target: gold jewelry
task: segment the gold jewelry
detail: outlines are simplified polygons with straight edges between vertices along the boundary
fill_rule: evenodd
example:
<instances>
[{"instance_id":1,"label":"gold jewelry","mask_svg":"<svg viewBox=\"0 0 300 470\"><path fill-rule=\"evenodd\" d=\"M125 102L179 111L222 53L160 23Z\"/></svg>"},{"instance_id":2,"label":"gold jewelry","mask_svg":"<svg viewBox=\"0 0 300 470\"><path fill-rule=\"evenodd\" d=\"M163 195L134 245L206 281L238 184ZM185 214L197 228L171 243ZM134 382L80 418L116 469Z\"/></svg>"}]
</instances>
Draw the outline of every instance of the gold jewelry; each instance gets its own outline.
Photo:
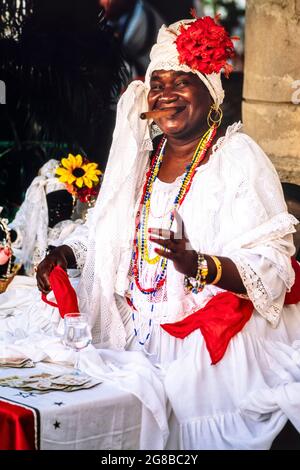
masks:
<instances>
[{"instance_id":1,"label":"gold jewelry","mask_svg":"<svg viewBox=\"0 0 300 470\"><path fill-rule=\"evenodd\" d=\"M215 256L211 256L216 266L217 271L216 274L215 278L211 284L212 285L213 285L217 284L220 280L222 276L222 265L219 259Z\"/></svg>"},{"instance_id":2,"label":"gold jewelry","mask_svg":"<svg viewBox=\"0 0 300 470\"><path fill-rule=\"evenodd\" d=\"M216 126L214 127L219 127L221 123L223 116L223 112L221 108L216 106L214 103L211 107L207 117L207 122L209 126L209 127ZM212 114L215 113L215 114L213 117Z\"/></svg>"}]
</instances>

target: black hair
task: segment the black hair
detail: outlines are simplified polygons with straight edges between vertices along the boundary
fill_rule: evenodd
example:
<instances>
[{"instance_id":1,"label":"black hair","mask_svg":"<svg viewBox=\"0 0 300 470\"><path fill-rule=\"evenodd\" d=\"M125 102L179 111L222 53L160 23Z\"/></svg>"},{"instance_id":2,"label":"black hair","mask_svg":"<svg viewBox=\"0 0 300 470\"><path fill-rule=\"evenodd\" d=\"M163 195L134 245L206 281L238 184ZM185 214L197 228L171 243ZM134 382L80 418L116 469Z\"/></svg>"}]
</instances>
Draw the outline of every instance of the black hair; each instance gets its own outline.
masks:
<instances>
[{"instance_id":1,"label":"black hair","mask_svg":"<svg viewBox=\"0 0 300 470\"><path fill-rule=\"evenodd\" d=\"M291 199L295 201L300 202L300 185L298 185L294 183L286 182L282 182L282 186L285 198L287 199Z\"/></svg>"}]
</instances>

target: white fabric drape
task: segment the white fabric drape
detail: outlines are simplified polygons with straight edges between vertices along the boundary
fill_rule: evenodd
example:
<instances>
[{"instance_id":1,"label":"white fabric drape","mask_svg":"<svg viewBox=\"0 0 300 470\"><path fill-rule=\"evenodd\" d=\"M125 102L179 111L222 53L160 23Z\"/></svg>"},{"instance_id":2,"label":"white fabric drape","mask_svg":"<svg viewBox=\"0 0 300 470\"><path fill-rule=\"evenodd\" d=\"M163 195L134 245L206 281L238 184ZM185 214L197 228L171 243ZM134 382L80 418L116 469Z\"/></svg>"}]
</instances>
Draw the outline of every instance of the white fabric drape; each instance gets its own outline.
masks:
<instances>
[{"instance_id":1,"label":"white fabric drape","mask_svg":"<svg viewBox=\"0 0 300 470\"><path fill-rule=\"evenodd\" d=\"M246 135L238 131L239 125L228 128L226 136L218 141L208 163L199 167L191 188L180 210L192 246L209 254L229 256L236 262L255 307L254 314L242 331L231 340L224 357L217 365L212 366L201 331L195 331L182 341L170 336L160 326L161 321L175 321L197 309L220 291L219 287L207 285L201 294L184 294L182 275L169 262L167 276L167 286L163 297L154 312L153 330L144 350L136 356L130 355L140 348L134 337L131 313L124 299L129 280L128 276L135 214L148 161L148 150L139 151L130 139L127 120L123 129L127 136L128 163L116 143L111 158L121 159L119 166L109 169L112 179L107 179L101 204L101 195L87 226L80 226L68 239L82 263L89 249L79 291L82 311L92 312L92 319L95 323L94 339L114 348L125 346L132 351L106 351L108 357L119 365L116 373L118 385L127 380L127 390L139 397L145 408L145 432L155 426L158 430L157 439L150 446L186 449L267 449L286 422L288 416L297 427L300 403L297 392L299 383L299 348L297 341L300 337L299 304L283 307L285 291L293 285L294 275L289 261L294 251L292 236L296 219L287 213L278 177L270 162L260 148ZM60 317L54 309L40 302L37 293L34 302L26 297L26 309L20 303L14 312L10 312L8 295L13 286L1 298L6 299L8 317L1 320L2 336L21 334L25 328L30 338L36 333L53 331ZM169 216L159 217L168 212L180 183L180 177L171 184L156 180L151 201L151 226L164 226ZM148 301L134 293L139 307L139 321L145 328L149 318ZM131 88L135 100L141 98L137 92L141 86L134 84ZM170 433L168 444L166 420L169 416L168 409L173 410L169 419ZM143 393L144 385L152 396L151 401ZM138 173L131 171L138 160ZM165 408L166 395L171 407ZM145 141L150 147L145 127ZM149 357L142 364L144 352ZM95 278L89 275L95 267ZM152 379L148 374L147 368L151 368ZM152 368L151 363L160 365Z\"/></svg>"},{"instance_id":2,"label":"white fabric drape","mask_svg":"<svg viewBox=\"0 0 300 470\"><path fill-rule=\"evenodd\" d=\"M238 266L249 296L258 312L275 327L279 322L285 293L294 283L294 273L291 267L290 258L294 251L292 236L296 219L287 213L279 179L272 165L260 148L246 135L239 132L240 124L229 127L225 137L218 143L208 163L199 168L190 191L180 210L192 247L205 253L230 257ZM133 185L133 175L127 175L128 187L121 183L119 192L108 176L104 188L103 202L100 196L91 221L97 228L91 231L91 239L87 242L86 233L81 232L80 246L89 246L89 256L83 273L80 292L83 293L84 308L91 309L94 323L101 327L100 342L117 347L124 346L125 332L113 300L114 288L120 294L124 294L128 286L128 270L130 261L134 211L141 192L141 172L136 177L136 191ZM183 277L169 262L167 277L168 301L162 304L159 316L172 321L188 314L196 306L203 305L221 289L214 286L207 286L202 293L186 295L183 286ZM155 185L152 201L154 213L171 205L178 187L164 191L158 181ZM105 310L101 306L99 292L107 299ZM140 295L139 305L147 306L145 296ZM159 219L153 219L148 223L158 227ZM75 232L70 242L73 247L76 236ZM145 161L145 152L141 152L141 161ZM95 330L96 342L99 337ZM111 201L105 200L110 195ZM92 275L94 266L96 274ZM109 211L115 214L112 218ZM95 238L98 244L95 249Z\"/></svg>"},{"instance_id":3,"label":"white fabric drape","mask_svg":"<svg viewBox=\"0 0 300 470\"><path fill-rule=\"evenodd\" d=\"M226 135L218 141L208 163L199 167L190 190L180 210L192 247L205 253L229 257L236 263L250 298L255 306L254 314L242 331L231 340L225 355L217 365L212 366L203 337L198 329L182 341L170 336L160 327L160 323L177 321L204 305L222 289L209 285L199 294L186 294L183 285L183 276L174 269L172 263L168 264L166 289L152 312L147 299L136 290L133 294L137 320L143 341L149 328L149 316L152 315L153 325L150 338L143 349L153 363L158 363L164 375L164 387L172 409L168 448L193 449L268 449L288 418L297 425L296 415L300 412L300 400L297 396L299 377L288 370L289 359L282 363L279 349L286 348L286 357L292 357L296 342L300 335L299 304L283 307L285 292L293 286L294 278L290 258L294 251L292 236L297 220L287 212L279 179L271 163L261 149L251 138L239 131L241 126L237 123L227 129ZM130 281L128 273L131 255L131 229L142 188L140 170L134 186L126 185L133 180L128 175L124 185L112 186L111 198L102 215L100 201L95 211L93 238L101 241L86 261L81 284L86 287L85 305L93 314L95 340L114 348L119 347L127 340L127 347L134 350L142 348L133 337L133 324L130 310L123 299ZM164 227L168 220L168 212L180 185L180 178L169 184L155 180L151 202L149 226ZM91 257L100 272L87 283L86 275L90 269ZM78 243L90 251L91 241L82 231ZM93 293L89 304L87 294L92 288L103 289L98 299ZM142 278L145 282L153 277L153 265L148 267ZM145 152L141 152L136 161L147 166ZM116 305L113 289L118 293L118 301ZM110 225L105 217L110 209ZM74 232L72 247L76 245ZM102 310L104 293L106 301ZM129 205L122 209L123 202Z\"/></svg>"},{"instance_id":4,"label":"white fabric drape","mask_svg":"<svg viewBox=\"0 0 300 470\"><path fill-rule=\"evenodd\" d=\"M109 158L99 196L94 210L90 217L89 223L92 227L88 234L89 238L86 263L83 270L79 293L81 309L90 311L94 327L94 336L103 345L115 348L125 348L125 331L117 308L114 299L114 287L121 256L124 252L129 254L127 262L129 268L130 251L134 230L134 206L136 198L136 192L143 180L152 144L147 123L139 118L138 110L145 110L147 106L145 86L142 82L136 81L131 83L119 102L115 132ZM79 239L80 252L84 251L85 239ZM74 246L76 234L71 239L71 246ZM99 318L99 307L103 314Z\"/></svg>"},{"instance_id":5,"label":"white fabric drape","mask_svg":"<svg viewBox=\"0 0 300 470\"><path fill-rule=\"evenodd\" d=\"M26 271L29 275L33 275L33 265L40 262L45 255L48 244L48 209L46 197L48 193L66 188L65 184L61 183L54 175L59 163L56 159L51 159L43 165L39 171L39 175L33 180L26 192L25 198L18 211L14 220L8 225L17 232L17 241L12 245L18 262L24 264Z\"/></svg>"}]
</instances>

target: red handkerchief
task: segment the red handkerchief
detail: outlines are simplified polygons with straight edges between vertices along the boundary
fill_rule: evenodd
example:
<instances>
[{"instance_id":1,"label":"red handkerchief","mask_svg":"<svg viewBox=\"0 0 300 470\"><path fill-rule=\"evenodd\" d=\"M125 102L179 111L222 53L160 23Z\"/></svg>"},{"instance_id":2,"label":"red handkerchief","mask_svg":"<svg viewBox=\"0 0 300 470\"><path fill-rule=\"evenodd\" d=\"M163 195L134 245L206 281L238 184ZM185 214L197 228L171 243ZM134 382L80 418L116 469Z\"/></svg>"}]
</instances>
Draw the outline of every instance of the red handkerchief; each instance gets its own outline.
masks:
<instances>
[{"instance_id":1,"label":"red handkerchief","mask_svg":"<svg viewBox=\"0 0 300 470\"><path fill-rule=\"evenodd\" d=\"M225 353L230 340L234 336L240 331L251 317L254 307L250 300L241 298L230 292L225 292L219 294L214 297L201 309L190 315L181 321L170 324L162 324L161 327L171 335L180 338L184 338L196 329L200 329L203 336L213 364L221 360ZM300 265L293 257L291 260L293 268L295 272L295 282L290 292L286 294L284 305L294 304L300 302Z\"/></svg>"},{"instance_id":2,"label":"red handkerchief","mask_svg":"<svg viewBox=\"0 0 300 470\"><path fill-rule=\"evenodd\" d=\"M76 293L70 282L67 274L60 266L56 266L50 273L49 278L50 284L56 299L57 304L53 302L47 300L46 295L42 293L42 300L51 306L58 307L60 314L62 318L68 313L75 313L79 312L78 302Z\"/></svg>"},{"instance_id":3,"label":"red handkerchief","mask_svg":"<svg viewBox=\"0 0 300 470\"><path fill-rule=\"evenodd\" d=\"M200 329L203 336L213 364L221 360L224 355L231 338L241 330L252 315L253 307L251 301L241 298L230 292L226 292L218 294L214 297L201 309L190 315L181 321L170 324L162 324L161 327L170 334L178 338L184 338L196 329Z\"/></svg>"},{"instance_id":4,"label":"red handkerchief","mask_svg":"<svg viewBox=\"0 0 300 470\"><path fill-rule=\"evenodd\" d=\"M284 304L287 305L294 304L300 302L300 266L296 259L292 257L291 259L293 270L294 268L295 274L295 280L294 284L291 289L291 291L286 294L285 300Z\"/></svg>"}]
</instances>

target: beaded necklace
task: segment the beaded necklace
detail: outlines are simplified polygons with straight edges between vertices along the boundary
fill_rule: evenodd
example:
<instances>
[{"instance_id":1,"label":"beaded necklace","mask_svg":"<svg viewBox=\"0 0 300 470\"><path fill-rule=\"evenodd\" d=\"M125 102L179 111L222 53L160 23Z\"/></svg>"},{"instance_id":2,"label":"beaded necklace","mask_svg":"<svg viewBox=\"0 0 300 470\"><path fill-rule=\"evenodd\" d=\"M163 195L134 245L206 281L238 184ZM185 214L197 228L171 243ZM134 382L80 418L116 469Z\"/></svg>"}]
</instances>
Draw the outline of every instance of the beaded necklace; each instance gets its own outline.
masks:
<instances>
[{"instance_id":1,"label":"beaded necklace","mask_svg":"<svg viewBox=\"0 0 300 470\"><path fill-rule=\"evenodd\" d=\"M135 324L136 310L133 303L133 294L135 285L141 293L150 296L151 308L151 314L154 309L154 302L151 301L166 282L166 276L168 260L160 255L150 258L148 244L148 223L150 211L150 204L153 186L159 172L163 159L167 140L164 135L161 140L156 153L152 160L150 167L146 175L146 180L144 185L139 207L136 215L135 224L136 229L132 257L132 273L134 280L130 284L130 298L129 303L132 308L132 317L134 324L134 334L138 337L138 329ZM186 168L180 188L174 200L172 209L170 214L168 227L170 231L174 218L174 210L178 210L182 204L190 188L198 166L203 160L215 136L217 127L212 125L200 140L195 151L190 164ZM153 287L147 288L142 286L140 282L140 275L143 271L144 263L153 264L157 264L157 271ZM150 317L149 322L149 330L144 341L139 340L140 345L144 345L150 336L150 330L152 326L152 320Z\"/></svg>"}]
</instances>

